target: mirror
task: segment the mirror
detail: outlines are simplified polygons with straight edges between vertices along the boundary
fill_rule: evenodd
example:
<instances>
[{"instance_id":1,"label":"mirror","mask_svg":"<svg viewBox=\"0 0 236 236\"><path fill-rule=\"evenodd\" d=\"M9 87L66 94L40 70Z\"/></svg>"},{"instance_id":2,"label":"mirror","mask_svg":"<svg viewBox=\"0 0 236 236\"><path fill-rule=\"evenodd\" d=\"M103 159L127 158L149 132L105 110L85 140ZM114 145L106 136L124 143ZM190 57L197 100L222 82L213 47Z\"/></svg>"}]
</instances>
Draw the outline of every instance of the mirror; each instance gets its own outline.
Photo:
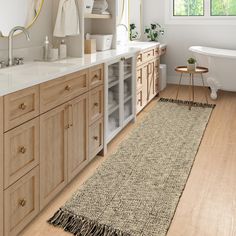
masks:
<instances>
[{"instance_id":1,"label":"mirror","mask_svg":"<svg viewBox=\"0 0 236 236\"><path fill-rule=\"evenodd\" d=\"M44 0L0 0L0 32L1 30L3 36L8 36L11 29L16 26L22 26L26 28L28 28L34 23L38 16L41 10Z\"/></svg>"},{"instance_id":2,"label":"mirror","mask_svg":"<svg viewBox=\"0 0 236 236\"><path fill-rule=\"evenodd\" d=\"M130 34L130 40L136 40L140 39L143 31L142 27L142 0L129 0L129 22L128 22Z\"/></svg>"}]
</instances>

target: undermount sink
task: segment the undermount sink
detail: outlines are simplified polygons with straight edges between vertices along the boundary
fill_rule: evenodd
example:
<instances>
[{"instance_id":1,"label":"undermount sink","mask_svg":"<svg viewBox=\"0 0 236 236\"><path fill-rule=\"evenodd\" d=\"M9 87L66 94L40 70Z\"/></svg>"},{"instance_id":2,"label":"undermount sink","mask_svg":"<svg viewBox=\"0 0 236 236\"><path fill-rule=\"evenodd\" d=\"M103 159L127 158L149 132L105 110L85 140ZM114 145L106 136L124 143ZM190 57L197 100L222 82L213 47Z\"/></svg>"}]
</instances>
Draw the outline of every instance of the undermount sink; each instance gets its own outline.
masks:
<instances>
[{"instance_id":1,"label":"undermount sink","mask_svg":"<svg viewBox=\"0 0 236 236\"><path fill-rule=\"evenodd\" d=\"M7 68L0 70L0 75L9 75L16 74L19 76L23 76L42 75L48 75L56 73L62 72L68 68L69 67L75 65L70 63L50 62L31 62L33 63L28 63L23 65L15 66Z\"/></svg>"}]
</instances>

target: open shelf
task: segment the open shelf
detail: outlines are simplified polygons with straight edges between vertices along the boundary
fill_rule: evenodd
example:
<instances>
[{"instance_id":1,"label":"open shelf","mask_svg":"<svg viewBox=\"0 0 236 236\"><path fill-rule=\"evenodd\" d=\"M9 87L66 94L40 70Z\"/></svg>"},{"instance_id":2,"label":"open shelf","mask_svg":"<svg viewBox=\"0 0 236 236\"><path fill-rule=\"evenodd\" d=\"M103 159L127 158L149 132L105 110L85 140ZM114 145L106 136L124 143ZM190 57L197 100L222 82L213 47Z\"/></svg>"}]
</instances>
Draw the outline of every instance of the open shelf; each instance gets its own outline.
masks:
<instances>
[{"instance_id":1,"label":"open shelf","mask_svg":"<svg viewBox=\"0 0 236 236\"><path fill-rule=\"evenodd\" d=\"M109 14L104 15L106 14L102 15L104 14L96 14L90 13L86 13L85 16L86 19L111 19L112 18L111 14L107 15Z\"/></svg>"}]
</instances>

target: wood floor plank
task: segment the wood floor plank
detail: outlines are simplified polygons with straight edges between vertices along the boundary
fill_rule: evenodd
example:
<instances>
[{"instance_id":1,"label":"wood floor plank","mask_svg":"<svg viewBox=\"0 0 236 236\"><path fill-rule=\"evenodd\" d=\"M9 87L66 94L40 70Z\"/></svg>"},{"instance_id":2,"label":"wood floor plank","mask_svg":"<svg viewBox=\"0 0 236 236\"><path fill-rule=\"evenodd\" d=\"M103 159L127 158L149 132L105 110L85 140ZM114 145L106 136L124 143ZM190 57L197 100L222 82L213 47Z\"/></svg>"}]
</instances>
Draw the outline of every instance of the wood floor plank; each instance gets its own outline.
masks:
<instances>
[{"instance_id":1,"label":"wood floor plank","mask_svg":"<svg viewBox=\"0 0 236 236\"><path fill-rule=\"evenodd\" d=\"M236 236L236 136L236 93L220 92L219 98L215 101L210 100L208 91L209 102L217 104L207 128L198 153L191 173L185 189L181 198L172 223L167 236ZM137 119L137 123L129 125L108 147L108 154L104 157L99 157L94 160L36 219L22 232L21 236L49 236L53 235L62 236L71 235L63 231L49 225L45 222L82 184L85 181L94 173L96 169L110 154L116 150L118 145L129 133L149 112L155 104L156 101L149 103L148 107L141 112ZM163 97L175 98L177 86L173 85L169 85L165 91L160 94ZM201 102L205 101L203 88L197 87L195 92L196 96L196 101ZM188 99L188 88L182 85L179 99Z\"/></svg>"}]
</instances>

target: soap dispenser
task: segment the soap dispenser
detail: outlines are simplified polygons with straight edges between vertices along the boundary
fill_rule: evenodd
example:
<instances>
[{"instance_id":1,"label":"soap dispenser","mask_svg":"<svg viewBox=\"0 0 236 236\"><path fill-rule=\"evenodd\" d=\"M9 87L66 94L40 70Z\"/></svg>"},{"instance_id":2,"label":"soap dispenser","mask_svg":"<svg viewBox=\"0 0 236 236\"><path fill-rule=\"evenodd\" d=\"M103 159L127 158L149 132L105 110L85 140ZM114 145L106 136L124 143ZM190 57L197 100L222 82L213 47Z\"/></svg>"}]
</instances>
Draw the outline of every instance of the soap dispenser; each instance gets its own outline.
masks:
<instances>
[{"instance_id":1,"label":"soap dispenser","mask_svg":"<svg viewBox=\"0 0 236 236\"><path fill-rule=\"evenodd\" d=\"M62 39L59 49L59 53L60 59L63 59L67 57L67 46L64 39L63 41Z\"/></svg>"},{"instance_id":2,"label":"soap dispenser","mask_svg":"<svg viewBox=\"0 0 236 236\"><path fill-rule=\"evenodd\" d=\"M50 51L52 47L51 46L48 36L45 37L44 47L44 51L43 58L45 61L49 61L50 59Z\"/></svg>"}]
</instances>

